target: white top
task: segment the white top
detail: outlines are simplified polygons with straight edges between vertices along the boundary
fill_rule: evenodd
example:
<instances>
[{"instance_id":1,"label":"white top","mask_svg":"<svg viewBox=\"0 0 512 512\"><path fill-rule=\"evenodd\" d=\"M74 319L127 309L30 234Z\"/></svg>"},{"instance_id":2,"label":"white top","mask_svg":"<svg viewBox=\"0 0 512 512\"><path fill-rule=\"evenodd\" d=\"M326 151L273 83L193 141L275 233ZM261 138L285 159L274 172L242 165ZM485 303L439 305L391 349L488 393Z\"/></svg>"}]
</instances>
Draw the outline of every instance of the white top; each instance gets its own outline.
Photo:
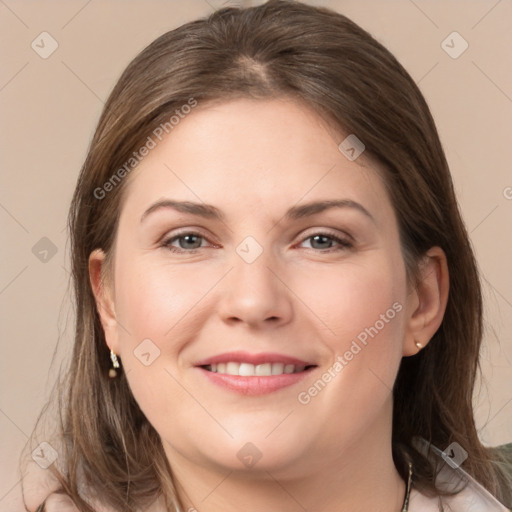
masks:
<instances>
[{"instance_id":1,"label":"white top","mask_svg":"<svg viewBox=\"0 0 512 512\"><path fill-rule=\"evenodd\" d=\"M487 492L488 496L482 495L478 490L468 487L454 496L428 498L415 489L411 489L409 508L409 512L509 512L509 509L506 508Z\"/></svg>"},{"instance_id":2,"label":"white top","mask_svg":"<svg viewBox=\"0 0 512 512\"><path fill-rule=\"evenodd\" d=\"M439 488L450 490L463 489L454 496L427 497L415 489L411 489L408 512L511 512L494 497L481 485L443 452L431 445L431 452L439 463L444 464L436 479ZM421 438L416 438L417 447L426 454L427 442Z\"/></svg>"}]
</instances>

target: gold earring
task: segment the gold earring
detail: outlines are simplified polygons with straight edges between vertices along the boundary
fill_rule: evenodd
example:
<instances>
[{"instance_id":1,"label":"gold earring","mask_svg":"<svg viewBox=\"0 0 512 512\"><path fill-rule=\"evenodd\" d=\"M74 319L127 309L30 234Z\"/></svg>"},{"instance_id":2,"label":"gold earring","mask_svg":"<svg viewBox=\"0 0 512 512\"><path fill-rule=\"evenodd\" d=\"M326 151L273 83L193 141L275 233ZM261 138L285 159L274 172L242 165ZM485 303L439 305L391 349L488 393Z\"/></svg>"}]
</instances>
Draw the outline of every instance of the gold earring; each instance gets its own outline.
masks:
<instances>
[{"instance_id":1,"label":"gold earring","mask_svg":"<svg viewBox=\"0 0 512 512\"><path fill-rule=\"evenodd\" d=\"M110 378L114 378L116 377L118 372L117 373L117 369L121 368L116 354L111 350L110 351L110 356L112 363L113 367L109 369L109 376Z\"/></svg>"},{"instance_id":2,"label":"gold earring","mask_svg":"<svg viewBox=\"0 0 512 512\"><path fill-rule=\"evenodd\" d=\"M423 346L420 342L416 341L415 343L416 347L420 350L424 347Z\"/></svg>"}]
</instances>

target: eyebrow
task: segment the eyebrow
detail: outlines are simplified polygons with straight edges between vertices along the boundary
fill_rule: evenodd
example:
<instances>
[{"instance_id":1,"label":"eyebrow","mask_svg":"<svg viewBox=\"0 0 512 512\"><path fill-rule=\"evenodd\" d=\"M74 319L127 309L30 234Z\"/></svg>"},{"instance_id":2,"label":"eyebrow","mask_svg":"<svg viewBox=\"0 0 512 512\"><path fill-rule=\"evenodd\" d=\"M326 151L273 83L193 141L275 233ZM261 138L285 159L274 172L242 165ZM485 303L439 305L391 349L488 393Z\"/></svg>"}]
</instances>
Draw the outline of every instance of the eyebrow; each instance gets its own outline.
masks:
<instances>
[{"instance_id":1,"label":"eyebrow","mask_svg":"<svg viewBox=\"0 0 512 512\"><path fill-rule=\"evenodd\" d=\"M290 220L295 220L316 214L334 208L351 208L357 210L376 223L375 219L365 207L359 203L355 201L347 199L343 199L339 200L326 200L313 202L298 206L291 207L286 213L284 217Z\"/></svg>"},{"instance_id":2,"label":"eyebrow","mask_svg":"<svg viewBox=\"0 0 512 512\"><path fill-rule=\"evenodd\" d=\"M140 221L143 222L147 216L156 211L162 209L173 209L179 212L192 214L206 218L212 218L210 219L220 220L224 219L223 213L214 206L202 203L197 203L186 201L178 201L166 199L157 202L150 206L143 214Z\"/></svg>"},{"instance_id":3,"label":"eyebrow","mask_svg":"<svg viewBox=\"0 0 512 512\"><path fill-rule=\"evenodd\" d=\"M306 204L291 207L283 217L289 220L296 220L317 214L333 208L349 208L357 210L376 223L375 219L365 207L359 203L348 199L342 199L340 200L327 200L311 202ZM157 202L150 206L143 214L141 218L141 223L152 213L161 209L171 209L183 213L187 213L205 218L216 220L222 220L225 218L222 212L214 206L203 203L197 203L186 201L180 201L165 199Z\"/></svg>"}]
</instances>

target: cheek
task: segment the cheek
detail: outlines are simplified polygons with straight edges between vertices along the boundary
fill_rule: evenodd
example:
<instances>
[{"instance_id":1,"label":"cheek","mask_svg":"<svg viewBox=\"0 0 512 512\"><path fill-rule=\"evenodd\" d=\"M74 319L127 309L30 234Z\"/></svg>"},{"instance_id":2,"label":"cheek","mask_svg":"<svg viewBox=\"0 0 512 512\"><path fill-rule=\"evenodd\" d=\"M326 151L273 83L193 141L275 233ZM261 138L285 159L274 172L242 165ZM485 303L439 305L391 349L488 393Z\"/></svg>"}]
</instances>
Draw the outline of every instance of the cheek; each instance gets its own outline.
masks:
<instances>
[{"instance_id":1,"label":"cheek","mask_svg":"<svg viewBox=\"0 0 512 512\"><path fill-rule=\"evenodd\" d=\"M395 335L402 331L404 315L399 312L404 310L405 271L401 265L387 257L376 258L369 257L366 262L355 264L349 263L345 265L319 267L315 273L305 273L296 280L295 289L305 307L315 314L319 321L319 325L324 327L327 334L324 339L331 349L337 353L342 353L349 348L350 342L358 337L364 343L365 336L370 339L378 336L382 339L379 345L383 348L387 344L400 342Z\"/></svg>"},{"instance_id":2,"label":"cheek","mask_svg":"<svg viewBox=\"0 0 512 512\"><path fill-rule=\"evenodd\" d=\"M310 389L304 388L303 403L311 399L315 406L330 408L339 425L344 424L346 416L367 421L382 405L390 395L402 355L402 343L405 321L405 293L406 287L404 267L395 260L387 257L377 258L368 258L368 264L348 265L323 269L316 274L313 282L305 276L297 286L306 304L319 319L318 326L326 333L319 338L328 350L331 359L330 372L324 373L319 382L309 382Z\"/></svg>"},{"instance_id":3,"label":"cheek","mask_svg":"<svg viewBox=\"0 0 512 512\"><path fill-rule=\"evenodd\" d=\"M201 310L200 301L215 284L219 277L210 269L205 269L200 266L170 265L152 258L119 262L116 290L116 315L130 334L133 342L147 338L154 340L159 346L168 348L169 342L179 331L180 337L187 335L191 325L191 318L196 316Z\"/></svg>"},{"instance_id":4,"label":"cheek","mask_svg":"<svg viewBox=\"0 0 512 512\"><path fill-rule=\"evenodd\" d=\"M181 265L172 267L154 257L150 258L133 258L119 259L116 269L116 315L119 321L120 353L124 370L134 397L143 412L158 432L166 432L173 429L168 423L175 415L181 404L190 402L190 398L177 381L181 381L180 353L184 346L196 335L204 321L204 311L199 300L205 296L219 278L210 268L208 272L197 267ZM187 424L192 424L194 417L187 417Z\"/></svg>"},{"instance_id":5,"label":"cheek","mask_svg":"<svg viewBox=\"0 0 512 512\"><path fill-rule=\"evenodd\" d=\"M177 410L181 411L184 403L190 404L190 397L181 384L184 368L180 364L182 350L190 341L195 339L211 313L211 292L225 273L225 268L195 264L171 265L164 260L165 255L160 259L153 255L145 257L120 258L116 265L116 315L119 321L120 352L123 368L135 399L146 416L159 432L167 431L172 428L167 422L169 418L174 418ZM195 415L187 413L187 426L202 417L200 409Z\"/></svg>"}]
</instances>

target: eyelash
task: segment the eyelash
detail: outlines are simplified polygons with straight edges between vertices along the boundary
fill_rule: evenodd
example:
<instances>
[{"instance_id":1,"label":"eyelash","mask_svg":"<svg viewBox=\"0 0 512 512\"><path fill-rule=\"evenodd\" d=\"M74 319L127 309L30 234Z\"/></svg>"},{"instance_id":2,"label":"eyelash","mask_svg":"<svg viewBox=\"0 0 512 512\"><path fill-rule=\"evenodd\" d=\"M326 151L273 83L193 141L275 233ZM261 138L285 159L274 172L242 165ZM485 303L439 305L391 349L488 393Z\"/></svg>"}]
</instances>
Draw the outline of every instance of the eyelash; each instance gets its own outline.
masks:
<instances>
[{"instance_id":1,"label":"eyelash","mask_svg":"<svg viewBox=\"0 0 512 512\"><path fill-rule=\"evenodd\" d=\"M347 240L342 238L327 230L323 231L316 232L302 239L301 243L317 236L320 236L328 238L337 243L340 247L336 248L329 248L325 250L310 248L306 248L315 252L326 253L337 252L353 248L353 244ZM163 247L174 253L183 253L194 254L203 247L188 250L169 245L175 241L190 235L199 237L204 240L208 239L198 232L190 231L184 231L164 240L161 245Z\"/></svg>"}]
</instances>

